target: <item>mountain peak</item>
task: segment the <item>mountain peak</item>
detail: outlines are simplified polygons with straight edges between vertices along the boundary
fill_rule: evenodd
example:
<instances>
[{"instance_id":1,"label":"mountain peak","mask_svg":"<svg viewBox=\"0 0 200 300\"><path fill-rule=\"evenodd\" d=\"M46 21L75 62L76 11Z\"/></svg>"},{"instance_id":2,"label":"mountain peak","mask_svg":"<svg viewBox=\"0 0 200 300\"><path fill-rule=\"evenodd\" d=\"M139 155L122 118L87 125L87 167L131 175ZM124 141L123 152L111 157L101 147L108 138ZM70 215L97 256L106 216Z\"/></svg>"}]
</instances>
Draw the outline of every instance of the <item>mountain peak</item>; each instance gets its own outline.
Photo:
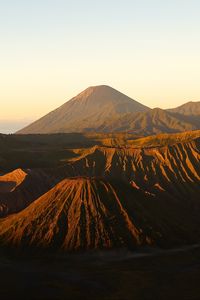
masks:
<instances>
[{"instance_id":1,"label":"mountain peak","mask_svg":"<svg viewBox=\"0 0 200 300\"><path fill-rule=\"evenodd\" d=\"M95 131L101 131L105 123L106 122L111 119L119 119L123 115L129 113L135 113L147 111L149 108L111 87L106 85L102 85L98 86L93 86L89 87L73 98L65 103L60 107L24 129L18 132L19 134L48 133L82 132Z\"/></svg>"},{"instance_id":2,"label":"mountain peak","mask_svg":"<svg viewBox=\"0 0 200 300\"><path fill-rule=\"evenodd\" d=\"M120 97L120 101L123 101L128 99L134 102L138 102L136 101L117 90L107 85L98 85L96 86L91 86L87 88L80 93L76 96L71 99L72 100L74 101L75 100L87 98L93 95L95 97L90 100L100 101L102 103L103 99L104 100L108 102L112 100L113 101L119 100Z\"/></svg>"},{"instance_id":3,"label":"mountain peak","mask_svg":"<svg viewBox=\"0 0 200 300\"><path fill-rule=\"evenodd\" d=\"M99 85L95 86L90 86L77 95L76 97L72 98L73 99L81 98L85 96L85 97L89 96L94 93L100 93L98 92L103 93L101 92L105 93L116 91L116 90L111 87L107 85Z\"/></svg>"},{"instance_id":4,"label":"mountain peak","mask_svg":"<svg viewBox=\"0 0 200 300\"><path fill-rule=\"evenodd\" d=\"M103 90L107 89L110 89L115 90L115 89L108 85L97 85L95 86L90 86L85 90L89 89L96 90L100 90L105 89Z\"/></svg>"},{"instance_id":5,"label":"mountain peak","mask_svg":"<svg viewBox=\"0 0 200 300\"><path fill-rule=\"evenodd\" d=\"M118 91L112 87L108 85L97 85L95 86L88 86L90 87L86 88L85 92L87 90L97 91L102 90L107 90Z\"/></svg>"}]
</instances>

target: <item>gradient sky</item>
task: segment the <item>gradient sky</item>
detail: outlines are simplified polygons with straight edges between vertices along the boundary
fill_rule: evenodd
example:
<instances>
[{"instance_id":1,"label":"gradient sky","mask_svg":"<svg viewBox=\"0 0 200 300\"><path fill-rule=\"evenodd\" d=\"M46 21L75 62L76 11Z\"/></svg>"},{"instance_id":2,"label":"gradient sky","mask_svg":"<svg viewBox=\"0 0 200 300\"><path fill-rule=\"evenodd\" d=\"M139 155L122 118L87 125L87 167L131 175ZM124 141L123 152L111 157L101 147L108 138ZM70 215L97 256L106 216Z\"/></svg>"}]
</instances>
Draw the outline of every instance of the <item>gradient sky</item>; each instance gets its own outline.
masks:
<instances>
[{"instance_id":1,"label":"gradient sky","mask_svg":"<svg viewBox=\"0 0 200 300\"><path fill-rule=\"evenodd\" d=\"M39 117L62 104L81 91L91 85L107 84L150 107L159 107L163 108L174 107L188 101L200 101L200 0L170 0L166 1L154 0L125 0L121 1L115 0L33 0L8 0L0 2L0 97L1 101L0 120L19 120L28 121Z\"/></svg>"}]
</instances>

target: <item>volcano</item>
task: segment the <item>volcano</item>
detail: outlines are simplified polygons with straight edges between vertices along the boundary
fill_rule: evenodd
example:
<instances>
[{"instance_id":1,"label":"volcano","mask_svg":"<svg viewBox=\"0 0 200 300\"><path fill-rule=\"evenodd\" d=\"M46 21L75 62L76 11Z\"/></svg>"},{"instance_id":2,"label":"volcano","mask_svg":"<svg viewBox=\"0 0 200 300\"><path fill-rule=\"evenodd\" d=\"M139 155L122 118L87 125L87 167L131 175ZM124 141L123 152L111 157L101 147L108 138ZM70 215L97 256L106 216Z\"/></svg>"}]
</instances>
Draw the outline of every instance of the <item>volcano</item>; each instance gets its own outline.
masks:
<instances>
[{"instance_id":1,"label":"volcano","mask_svg":"<svg viewBox=\"0 0 200 300\"><path fill-rule=\"evenodd\" d=\"M57 109L51 112L37 121L18 132L18 133L22 134L45 133L87 132L88 131L103 130L104 124L111 119L116 119L125 114L130 112L134 113L147 111L149 108L132 99L118 91L106 85L102 85L88 88L73 98Z\"/></svg>"}]
</instances>

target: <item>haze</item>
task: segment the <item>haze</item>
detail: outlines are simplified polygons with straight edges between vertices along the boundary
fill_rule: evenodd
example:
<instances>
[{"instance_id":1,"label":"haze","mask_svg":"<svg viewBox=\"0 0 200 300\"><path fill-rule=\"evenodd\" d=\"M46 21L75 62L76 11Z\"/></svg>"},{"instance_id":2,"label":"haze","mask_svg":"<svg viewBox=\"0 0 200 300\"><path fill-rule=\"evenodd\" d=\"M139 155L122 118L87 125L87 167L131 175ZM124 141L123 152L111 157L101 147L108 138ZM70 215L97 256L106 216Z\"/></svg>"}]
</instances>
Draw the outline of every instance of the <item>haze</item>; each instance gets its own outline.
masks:
<instances>
[{"instance_id":1,"label":"haze","mask_svg":"<svg viewBox=\"0 0 200 300\"><path fill-rule=\"evenodd\" d=\"M45 0L41 1L9 0L0 2L0 22L1 40L0 58L1 66L0 79L1 83L0 96L1 102L0 119L14 120L18 122L22 119L33 120L43 115L57 107L89 86L94 85L106 84L112 86L131 97L150 107L159 107L163 108L174 107L188 101L200 101L200 87L199 83L200 67L199 51L200 47L200 26L199 13L200 5L199 1L182 1L176 0L166 2L153 0L133 1L104 1L61 1Z\"/></svg>"}]
</instances>

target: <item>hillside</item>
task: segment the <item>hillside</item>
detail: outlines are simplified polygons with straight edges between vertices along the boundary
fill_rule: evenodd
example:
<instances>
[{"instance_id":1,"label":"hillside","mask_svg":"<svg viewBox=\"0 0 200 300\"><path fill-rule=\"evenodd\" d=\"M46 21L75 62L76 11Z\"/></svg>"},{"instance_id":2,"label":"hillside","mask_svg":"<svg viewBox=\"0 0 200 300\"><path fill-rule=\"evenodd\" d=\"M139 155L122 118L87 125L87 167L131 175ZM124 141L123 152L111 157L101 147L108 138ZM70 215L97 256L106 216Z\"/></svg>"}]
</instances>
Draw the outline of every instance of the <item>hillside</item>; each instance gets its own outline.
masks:
<instances>
[{"instance_id":1,"label":"hillside","mask_svg":"<svg viewBox=\"0 0 200 300\"><path fill-rule=\"evenodd\" d=\"M191 102L188 102L176 108L171 109L167 110L174 113L178 113L183 115L187 115L192 116L190 115L196 116L200 116L200 102L195 102L189 101Z\"/></svg>"},{"instance_id":2,"label":"hillside","mask_svg":"<svg viewBox=\"0 0 200 300\"><path fill-rule=\"evenodd\" d=\"M73 98L57 109L51 112L39 120L19 131L18 134L49 133L54 133L94 131L102 126L107 120L112 119L119 118L120 116L129 112L134 112L134 113L148 110L149 108L130 98L116 90L108 86L97 86L93 87L90 87Z\"/></svg>"},{"instance_id":3,"label":"hillside","mask_svg":"<svg viewBox=\"0 0 200 300\"><path fill-rule=\"evenodd\" d=\"M114 183L100 179L88 178L79 178L73 179L67 179L61 182L24 210L5 219L0 220L0 240L4 245L8 245L16 247L35 247L44 249L49 248L70 251L92 249L128 248L132 249L143 245L158 245L168 247L172 244L180 244L186 240L191 242L196 235L190 233L193 227L191 223L191 218L188 218L188 227L184 228L185 222L177 211L182 211L182 207L177 205L170 201L171 209L173 209L173 213L166 210L166 200L159 201L151 195L147 195L126 184L119 183Z\"/></svg>"},{"instance_id":4,"label":"hillside","mask_svg":"<svg viewBox=\"0 0 200 300\"><path fill-rule=\"evenodd\" d=\"M144 136L161 133L174 133L200 129L200 102L189 102L177 108L165 110L159 108L151 109L132 99L112 88L104 85L105 86L96 86L88 88L55 110L46 115L40 119L21 130L16 133L21 134L76 133L108 133L127 132Z\"/></svg>"},{"instance_id":5,"label":"hillside","mask_svg":"<svg viewBox=\"0 0 200 300\"><path fill-rule=\"evenodd\" d=\"M19 184L13 189L1 191L0 197L1 216L5 217L0 220L0 242L6 245L25 247L53 248L69 251L85 249L94 249L124 247L133 248L144 245L166 247L195 243L199 242L200 234L200 223L199 219L200 207L199 200L200 186L200 131L177 134L167 134L137 139L131 139L130 135L116 139L119 145L112 146L100 145L70 149L72 155L61 164L52 168L51 163L49 168L22 170L27 175L24 179L19 176L15 179L15 174L24 174L18 170L0 177L0 183L5 182L5 177ZM127 137L127 145L123 144ZM102 143L106 141L105 134ZM15 135L15 144L18 137ZM53 138L59 140L58 136Z\"/></svg>"},{"instance_id":6,"label":"hillside","mask_svg":"<svg viewBox=\"0 0 200 300\"><path fill-rule=\"evenodd\" d=\"M15 215L0 223L0 237L7 241L16 244L22 243L44 246L58 246L65 249L72 250L80 248L109 248L113 246L122 245L129 241L136 244L139 243L139 232L127 213L125 208L129 203L126 201L122 204L113 187L108 183L101 180L79 178L75 179L69 179L63 181L19 214Z\"/></svg>"},{"instance_id":7,"label":"hillside","mask_svg":"<svg viewBox=\"0 0 200 300\"><path fill-rule=\"evenodd\" d=\"M65 168L66 168L71 176L93 176L119 180L129 182L134 186L141 190L155 194L160 194L160 192L176 199L195 199L200 191L199 187L200 175L200 139L198 139L183 143L177 143L169 146L144 148L139 147L131 148L95 147L82 153L80 157L72 159Z\"/></svg>"},{"instance_id":8,"label":"hillside","mask_svg":"<svg viewBox=\"0 0 200 300\"><path fill-rule=\"evenodd\" d=\"M3 217L9 214L15 213L20 211L26 207L32 202L49 190L52 187L63 177L62 173L57 174L48 169L47 173L45 170L37 169L32 170L29 169L25 170L15 170L12 172L3 176L0 176L0 217Z\"/></svg>"},{"instance_id":9,"label":"hillside","mask_svg":"<svg viewBox=\"0 0 200 300\"><path fill-rule=\"evenodd\" d=\"M12 172L9 173L2 176L0 176L0 193L5 193L14 191L17 187L18 186L24 181L27 175L22 169L17 169Z\"/></svg>"},{"instance_id":10,"label":"hillside","mask_svg":"<svg viewBox=\"0 0 200 300\"><path fill-rule=\"evenodd\" d=\"M108 132L126 132L138 134L146 136L149 135L161 133L172 133L188 131L192 130L196 130L200 128L200 120L192 117L186 117L180 114L177 114L157 108L144 112L138 113L130 113L126 114L121 117L114 120L110 120L98 129L99 131Z\"/></svg>"}]
</instances>

